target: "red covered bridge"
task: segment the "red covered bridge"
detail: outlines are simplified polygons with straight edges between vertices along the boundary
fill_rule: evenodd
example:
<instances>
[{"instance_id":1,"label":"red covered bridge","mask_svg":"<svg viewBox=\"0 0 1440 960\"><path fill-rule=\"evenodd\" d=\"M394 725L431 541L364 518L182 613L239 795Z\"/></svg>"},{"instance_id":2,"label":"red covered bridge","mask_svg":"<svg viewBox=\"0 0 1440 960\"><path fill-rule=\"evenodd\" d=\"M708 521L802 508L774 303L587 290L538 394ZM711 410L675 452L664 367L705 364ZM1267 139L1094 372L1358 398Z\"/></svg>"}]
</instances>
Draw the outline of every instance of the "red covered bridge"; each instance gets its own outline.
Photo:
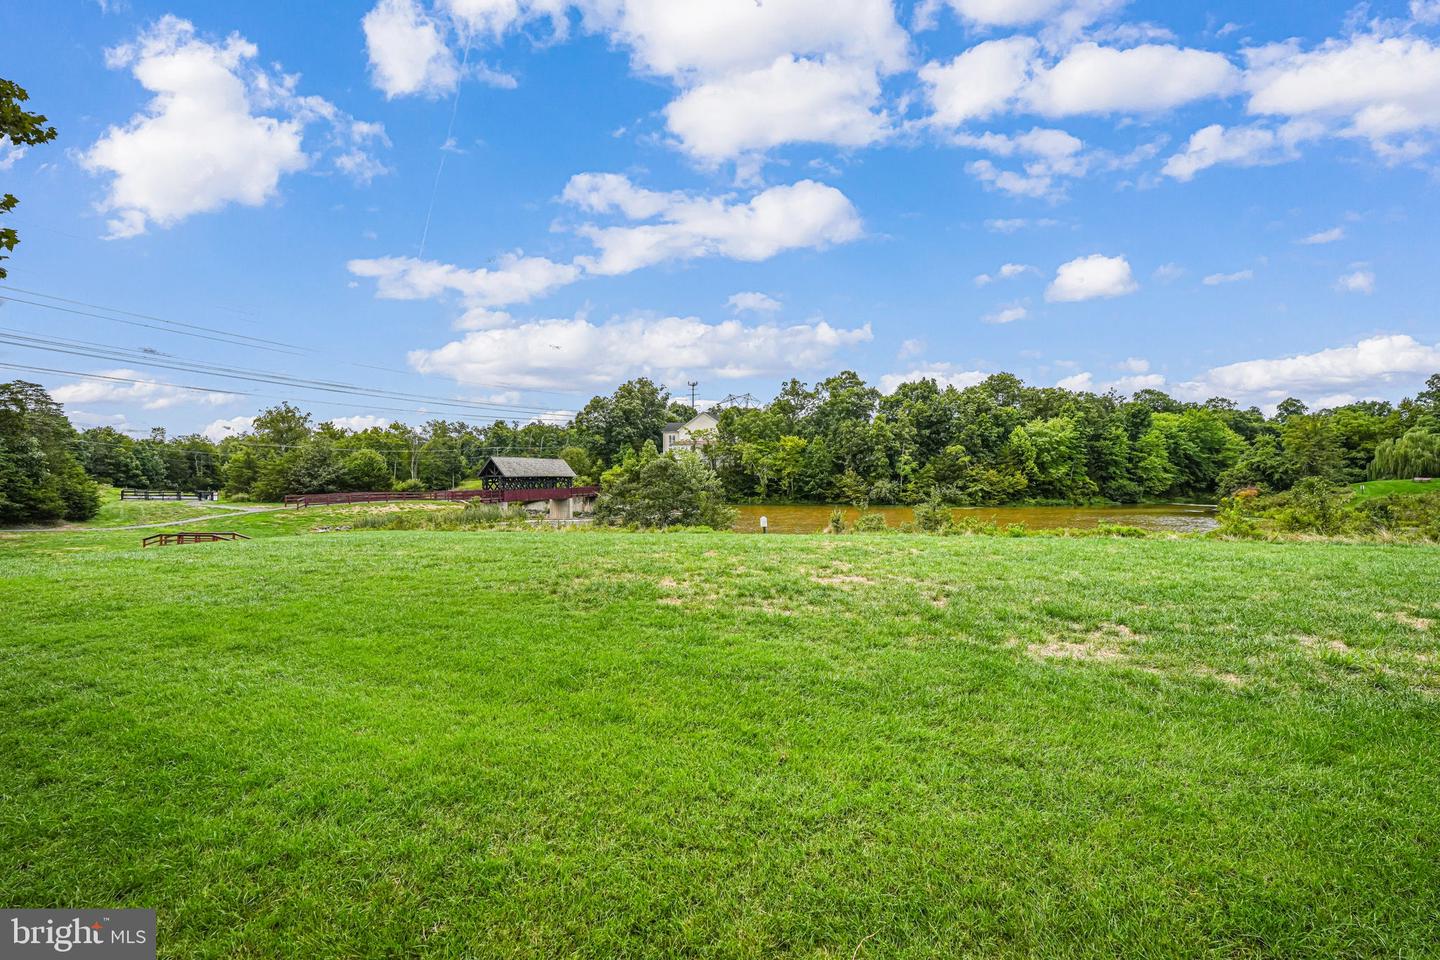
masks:
<instances>
[{"instance_id":1,"label":"red covered bridge","mask_svg":"<svg viewBox=\"0 0 1440 960\"><path fill-rule=\"evenodd\" d=\"M551 519L570 519L575 511L577 500L586 501L598 495L599 487L574 485L575 473L564 460L544 458L492 457L482 467L478 474L483 486L477 489L418 491L386 491L298 494L286 496L284 503L298 507L318 505L417 500L465 501L477 500L486 503L528 503L549 501Z\"/></svg>"}]
</instances>

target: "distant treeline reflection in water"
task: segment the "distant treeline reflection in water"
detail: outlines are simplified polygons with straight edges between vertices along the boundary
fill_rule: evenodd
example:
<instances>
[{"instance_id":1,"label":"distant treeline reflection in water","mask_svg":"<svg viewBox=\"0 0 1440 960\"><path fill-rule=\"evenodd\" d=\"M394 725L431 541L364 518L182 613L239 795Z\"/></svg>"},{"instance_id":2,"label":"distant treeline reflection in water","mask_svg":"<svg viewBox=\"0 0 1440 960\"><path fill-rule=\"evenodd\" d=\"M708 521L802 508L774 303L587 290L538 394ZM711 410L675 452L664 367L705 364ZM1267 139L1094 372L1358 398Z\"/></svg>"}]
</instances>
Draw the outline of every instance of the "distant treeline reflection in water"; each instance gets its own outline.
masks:
<instances>
[{"instance_id":1,"label":"distant treeline reflection in water","mask_svg":"<svg viewBox=\"0 0 1440 960\"><path fill-rule=\"evenodd\" d=\"M1102 523L1140 527L1149 530L1187 533L1210 531L1217 526L1214 507L1196 504L1148 504L1124 506L1027 506L956 508L954 514L958 521L968 518L1000 525L1023 524L1029 529L1089 528ZM831 505L741 505L734 529L741 532L760 532L760 516L768 517L768 530L773 533L816 533L826 526L835 507ZM869 509L871 513L882 514L891 528L914 521L913 509L906 506L876 506ZM847 523L854 522L860 511L853 507L843 507Z\"/></svg>"}]
</instances>

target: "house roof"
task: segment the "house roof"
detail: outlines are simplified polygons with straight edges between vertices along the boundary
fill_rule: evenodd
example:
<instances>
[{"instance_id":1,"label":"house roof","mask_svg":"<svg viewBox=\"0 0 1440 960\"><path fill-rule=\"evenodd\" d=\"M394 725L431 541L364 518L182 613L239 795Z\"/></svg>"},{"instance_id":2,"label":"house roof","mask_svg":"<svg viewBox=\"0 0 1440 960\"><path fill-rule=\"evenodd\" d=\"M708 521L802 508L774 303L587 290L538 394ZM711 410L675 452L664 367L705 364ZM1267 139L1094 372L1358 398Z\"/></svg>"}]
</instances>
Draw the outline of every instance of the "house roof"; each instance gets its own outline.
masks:
<instances>
[{"instance_id":1,"label":"house roof","mask_svg":"<svg viewBox=\"0 0 1440 960\"><path fill-rule=\"evenodd\" d=\"M678 421L676 422L667 423L662 427L662 432L675 432L686 426L687 421Z\"/></svg>"},{"instance_id":2,"label":"house roof","mask_svg":"<svg viewBox=\"0 0 1440 960\"><path fill-rule=\"evenodd\" d=\"M573 478L577 475L565 460L556 458L491 457L481 472L493 465L501 476L511 478L531 478L540 477Z\"/></svg>"}]
</instances>

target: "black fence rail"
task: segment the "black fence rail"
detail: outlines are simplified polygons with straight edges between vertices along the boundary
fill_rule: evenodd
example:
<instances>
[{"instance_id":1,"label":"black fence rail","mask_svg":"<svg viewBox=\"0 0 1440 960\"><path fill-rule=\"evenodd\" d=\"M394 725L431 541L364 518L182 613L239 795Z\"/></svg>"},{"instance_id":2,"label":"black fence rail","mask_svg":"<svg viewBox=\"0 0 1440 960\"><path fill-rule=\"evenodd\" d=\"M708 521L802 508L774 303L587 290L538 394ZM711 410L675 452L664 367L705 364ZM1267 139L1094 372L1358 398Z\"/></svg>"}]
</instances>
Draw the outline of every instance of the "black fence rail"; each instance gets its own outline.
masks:
<instances>
[{"instance_id":1,"label":"black fence rail","mask_svg":"<svg viewBox=\"0 0 1440 960\"><path fill-rule=\"evenodd\" d=\"M142 547L174 545L226 541L249 540L249 537L235 532L180 532L176 533L161 533L145 537L142 541Z\"/></svg>"}]
</instances>

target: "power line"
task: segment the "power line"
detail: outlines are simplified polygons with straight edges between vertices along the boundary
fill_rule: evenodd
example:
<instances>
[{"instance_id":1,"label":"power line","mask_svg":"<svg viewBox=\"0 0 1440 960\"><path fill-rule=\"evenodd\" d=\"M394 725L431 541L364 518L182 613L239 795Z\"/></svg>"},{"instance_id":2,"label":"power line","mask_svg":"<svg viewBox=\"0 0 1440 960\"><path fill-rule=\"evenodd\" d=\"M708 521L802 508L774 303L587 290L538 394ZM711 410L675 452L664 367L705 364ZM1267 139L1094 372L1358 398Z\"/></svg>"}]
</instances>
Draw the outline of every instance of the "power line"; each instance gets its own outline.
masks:
<instances>
[{"instance_id":1,"label":"power line","mask_svg":"<svg viewBox=\"0 0 1440 960\"><path fill-rule=\"evenodd\" d=\"M124 377L112 374L99 374L45 367L0 362L0 368L68 376L86 380L102 380L116 382L169 387L179 389L258 399L334 406L362 412L389 412L431 414L436 412L420 408L401 408L354 404L320 399L258 393L230 388L223 389L171 383L162 381ZM550 426L559 426L569 422L567 418L547 414L533 417L531 421ZM467 418L460 415L450 414L456 421L469 423L480 418ZM493 415L483 423L505 422L503 417Z\"/></svg>"},{"instance_id":2,"label":"power line","mask_svg":"<svg viewBox=\"0 0 1440 960\"><path fill-rule=\"evenodd\" d=\"M92 318L208 340L219 338L218 342L281 353L290 353L320 356L353 367L408 376L418 376L414 370L406 370L347 360L334 356L332 352L289 342L255 337L220 328L167 319L148 313L141 313L101 304L61 297L56 295L6 285L4 289L73 305L69 308L0 294L1 300ZM569 397L579 395L577 391L543 390L520 384L495 382L486 384L473 384L477 388L522 390L536 394ZM130 317L166 325L158 327L125 318ZM92 313L72 307L85 307L105 313ZM188 334L185 330L202 332Z\"/></svg>"},{"instance_id":3,"label":"power line","mask_svg":"<svg viewBox=\"0 0 1440 960\"><path fill-rule=\"evenodd\" d=\"M342 382L295 377L280 373L192 361L167 355L164 359L156 359L155 355L91 341L71 340L67 338L37 337L0 327L0 341L25 348L206 375L366 397L403 400L491 414L496 411L529 415L543 415L552 413L546 408L486 401L457 401L429 395L379 390Z\"/></svg>"}]
</instances>

